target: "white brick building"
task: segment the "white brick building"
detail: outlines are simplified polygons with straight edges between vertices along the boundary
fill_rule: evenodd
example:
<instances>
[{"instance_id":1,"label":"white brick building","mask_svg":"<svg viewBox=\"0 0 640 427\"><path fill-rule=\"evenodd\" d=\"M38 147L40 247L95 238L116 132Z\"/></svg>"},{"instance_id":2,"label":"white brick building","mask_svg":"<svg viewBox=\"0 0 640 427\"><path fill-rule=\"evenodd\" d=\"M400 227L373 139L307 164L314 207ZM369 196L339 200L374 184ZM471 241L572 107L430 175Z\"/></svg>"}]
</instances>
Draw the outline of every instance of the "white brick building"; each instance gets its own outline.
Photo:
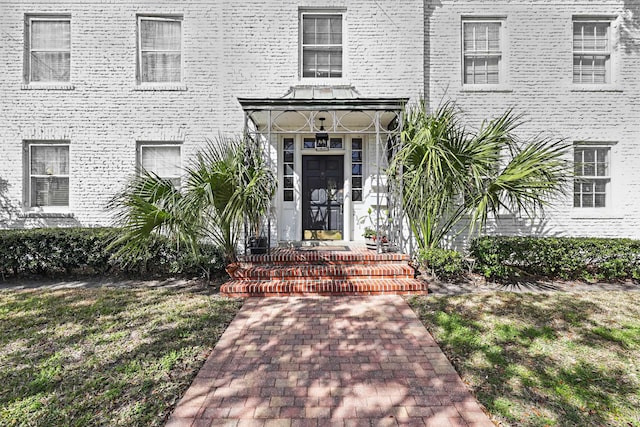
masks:
<instances>
[{"instance_id":1,"label":"white brick building","mask_svg":"<svg viewBox=\"0 0 640 427\"><path fill-rule=\"evenodd\" d=\"M271 153L278 169L277 218L274 241L315 238L303 215L310 209L305 184L312 182L312 165L337 168L336 180L343 193L330 230L344 240L361 240L362 221L370 205L384 203L375 192L379 143L402 102L424 95L432 107L446 98L453 99L475 125L512 107L530 120L521 128L524 138L542 131L574 143L574 154L590 167L580 170L593 184L568 189L568 195L534 225L509 217L500 222L499 232L632 237L640 238L640 201L635 196L640 186L640 172L634 163L640 152L640 0L571 1L405 0L329 0L325 2L270 0L229 2L214 0L137 2L124 1L0 1L0 227L75 225L92 226L110 224L106 204L141 164L173 179L207 137L243 131L246 113L259 127L271 123ZM318 150L312 142L322 117L329 132L329 150ZM273 117L289 108L302 112L297 116L283 116L278 124Z\"/></svg>"}]
</instances>

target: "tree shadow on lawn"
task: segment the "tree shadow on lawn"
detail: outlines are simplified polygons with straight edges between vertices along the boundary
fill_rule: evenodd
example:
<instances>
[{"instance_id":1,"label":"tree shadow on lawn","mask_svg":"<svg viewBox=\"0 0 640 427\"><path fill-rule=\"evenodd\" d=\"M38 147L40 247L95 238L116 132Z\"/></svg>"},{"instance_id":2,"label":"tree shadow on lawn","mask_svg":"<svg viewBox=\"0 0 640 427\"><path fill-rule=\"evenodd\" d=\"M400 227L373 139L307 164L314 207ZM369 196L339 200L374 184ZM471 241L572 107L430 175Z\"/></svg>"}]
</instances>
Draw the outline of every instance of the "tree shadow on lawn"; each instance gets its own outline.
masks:
<instances>
[{"instance_id":1,"label":"tree shadow on lawn","mask_svg":"<svg viewBox=\"0 0 640 427\"><path fill-rule=\"evenodd\" d=\"M631 426L640 425L636 409L640 403L640 383L633 373L638 371L638 351L631 353L603 334L594 334L593 330L601 326L602 305L569 294L539 295L494 294L490 295L479 294L468 298L427 300L413 299L412 304L459 371L470 381L479 400L492 412L517 425L578 425L583 426L618 425ZM621 292L617 301L621 310L630 309L638 300ZM616 356L619 360L607 360L607 354ZM502 317L516 319L499 323ZM548 298L554 298L553 304L549 304ZM498 316L497 320L490 319L494 315Z\"/></svg>"},{"instance_id":2,"label":"tree shadow on lawn","mask_svg":"<svg viewBox=\"0 0 640 427\"><path fill-rule=\"evenodd\" d=\"M487 420L478 407L466 409L474 400L433 340L402 300L383 297L302 297L298 298L250 298L201 370L173 416L218 425L225 421L244 418L279 419L286 425L287 421L301 420L312 425L328 425L333 421L375 426L392 425L423 425L423 420L434 423L463 422L462 414L469 422Z\"/></svg>"},{"instance_id":3,"label":"tree shadow on lawn","mask_svg":"<svg viewBox=\"0 0 640 427\"><path fill-rule=\"evenodd\" d=\"M241 302L179 290L66 289L54 291L27 291L0 294L0 327L3 331L0 348L0 424L18 426L83 425L116 425L137 426L162 425L171 407L184 391L208 354L207 348L212 347L238 310Z\"/></svg>"}]
</instances>

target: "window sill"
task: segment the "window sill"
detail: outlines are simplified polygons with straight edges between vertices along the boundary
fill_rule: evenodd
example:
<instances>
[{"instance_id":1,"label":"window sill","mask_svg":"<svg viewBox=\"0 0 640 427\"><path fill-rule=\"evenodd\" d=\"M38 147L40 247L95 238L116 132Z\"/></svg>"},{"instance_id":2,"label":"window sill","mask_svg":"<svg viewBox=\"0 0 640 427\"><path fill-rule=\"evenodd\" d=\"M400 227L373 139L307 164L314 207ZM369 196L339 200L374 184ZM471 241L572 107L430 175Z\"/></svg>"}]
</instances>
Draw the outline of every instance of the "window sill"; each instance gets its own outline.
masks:
<instances>
[{"instance_id":1,"label":"window sill","mask_svg":"<svg viewBox=\"0 0 640 427\"><path fill-rule=\"evenodd\" d=\"M623 87L616 85L573 85L570 89L571 92L623 92Z\"/></svg>"},{"instance_id":2,"label":"window sill","mask_svg":"<svg viewBox=\"0 0 640 427\"><path fill-rule=\"evenodd\" d=\"M502 85L463 85L460 92L489 92L510 93L514 91L510 86Z\"/></svg>"},{"instance_id":3,"label":"window sill","mask_svg":"<svg viewBox=\"0 0 640 427\"><path fill-rule=\"evenodd\" d=\"M74 214L70 212L55 212L33 211L26 211L21 214L20 217L25 218L74 218Z\"/></svg>"},{"instance_id":4,"label":"window sill","mask_svg":"<svg viewBox=\"0 0 640 427\"><path fill-rule=\"evenodd\" d=\"M170 83L164 84L163 82L158 84L140 84L134 87L132 91L187 91L188 89L185 84L177 83L174 84Z\"/></svg>"},{"instance_id":5,"label":"window sill","mask_svg":"<svg viewBox=\"0 0 640 427\"><path fill-rule=\"evenodd\" d=\"M618 219L624 219L624 217L617 212L610 208L573 208L570 217L573 220L590 219L588 220L597 219L607 220Z\"/></svg>"},{"instance_id":6,"label":"window sill","mask_svg":"<svg viewBox=\"0 0 640 427\"><path fill-rule=\"evenodd\" d=\"M67 83L30 83L28 84L22 84L21 87L22 90L75 90L75 85Z\"/></svg>"}]
</instances>

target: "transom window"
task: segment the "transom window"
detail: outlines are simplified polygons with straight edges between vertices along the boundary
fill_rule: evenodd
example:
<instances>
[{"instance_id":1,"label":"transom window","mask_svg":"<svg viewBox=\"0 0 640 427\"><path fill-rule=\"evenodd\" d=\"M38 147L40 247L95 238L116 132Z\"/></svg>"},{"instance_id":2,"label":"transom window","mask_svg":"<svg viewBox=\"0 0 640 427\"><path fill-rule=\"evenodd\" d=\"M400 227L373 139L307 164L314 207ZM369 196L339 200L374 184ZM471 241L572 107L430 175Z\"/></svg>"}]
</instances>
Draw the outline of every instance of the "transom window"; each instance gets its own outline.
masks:
<instances>
[{"instance_id":1,"label":"transom window","mask_svg":"<svg viewBox=\"0 0 640 427\"><path fill-rule=\"evenodd\" d=\"M172 144L144 143L139 143L139 165L145 170L156 175L161 178L170 180L177 189L181 184L181 177L182 173L181 166L181 149L180 145Z\"/></svg>"},{"instance_id":2,"label":"transom window","mask_svg":"<svg viewBox=\"0 0 640 427\"><path fill-rule=\"evenodd\" d=\"M30 207L69 206L69 145L65 143L31 142L27 146L28 157L27 161L28 167L28 198L27 203Z\"/></svg>"},{"instance_id":3,"label":"transom window","mask_svg":"<svg viewBox=\"0 0 640 427\"><path fill-rule=\"evenodd\" d=\"M343 73L343 31L342 27L343 15L328 13L302 13L302 49L302 77L321 78L333 78L342 77Z\"/></svg>"},{"instance_id":4,"label":"transom window","mask_svg":"<svg viewBox=\"0 0 640 427\"><path fill-rule=\"evenodd\" d=\"M611 82L611 52L610 29L611 25L610 21L574 21L573 26L573 83L584 84L605 84Z\"/></svg>"},{"instance_id":5,"label":"transom window","mask_svg":"<svg viewBox=\"0 0 640 427\"><path fill-rule=\"evenodd\" d=\"M70 82L71 45L70 20L70 16L27 16L27 23L28 36L27 43L28 58L25 62L27 69L25 75L29 82Z\"/></svg>"},{"instance_id":6,"label":"transom window","mask_svg":"<svg viewBox=\"0 0 640 427\"><path fill-rule=\"evenodd\" d=\"M182 19L178 17L171 18L167 17L138 16L138 50L139 81L143 83L155 83L182 82Z\"/></svg>"},{"instance_id":7,"label":"transom window","mask_svg":"<svg viewBox=\"0 0 640 427\"><path fill-rule=\"evenodd\" d=\"M463 22L463 52L464 62L463 66L464 84L497 84L501 83L502 52L502 21L489 21L467 20Z\"/></svg>"},{"instance_id":8,"label":"transom window","mask_svg":"<svg viewBox=\"0 0 640 427\"><path fill-rule=\"evenodd\" d=\"M607 190L610 180L610 147L593 147L579 146L574 148L574 207L589 208L599 208L606 207L607 203Z\"/></svg>"}]
</instances>

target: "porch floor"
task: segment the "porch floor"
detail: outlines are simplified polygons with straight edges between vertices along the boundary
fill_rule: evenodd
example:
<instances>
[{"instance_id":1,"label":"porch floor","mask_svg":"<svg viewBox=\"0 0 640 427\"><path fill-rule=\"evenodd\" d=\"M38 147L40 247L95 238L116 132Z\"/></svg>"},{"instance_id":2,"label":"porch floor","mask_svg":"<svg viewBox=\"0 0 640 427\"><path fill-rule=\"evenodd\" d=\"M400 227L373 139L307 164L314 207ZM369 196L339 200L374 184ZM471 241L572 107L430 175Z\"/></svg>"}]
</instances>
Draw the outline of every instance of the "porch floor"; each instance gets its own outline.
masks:
<instances>
[{"instance_id":1,"label":"porch floor","mask_svg":"<svg viewBox=\"0 0 640 427\"><path fill-rule=\"evenodd\" d=\"M379 254L363 245L349 243L330 246L310 246L275 248L269 254L244 256L236 263L227 267L232 279L221 287L221 294L236 297L306 295L368 295L391 294L427 294L428 282L415 278L415 269L409 264L410 258L405 254L388 252Z\"/></svg>"}]
</instances>

